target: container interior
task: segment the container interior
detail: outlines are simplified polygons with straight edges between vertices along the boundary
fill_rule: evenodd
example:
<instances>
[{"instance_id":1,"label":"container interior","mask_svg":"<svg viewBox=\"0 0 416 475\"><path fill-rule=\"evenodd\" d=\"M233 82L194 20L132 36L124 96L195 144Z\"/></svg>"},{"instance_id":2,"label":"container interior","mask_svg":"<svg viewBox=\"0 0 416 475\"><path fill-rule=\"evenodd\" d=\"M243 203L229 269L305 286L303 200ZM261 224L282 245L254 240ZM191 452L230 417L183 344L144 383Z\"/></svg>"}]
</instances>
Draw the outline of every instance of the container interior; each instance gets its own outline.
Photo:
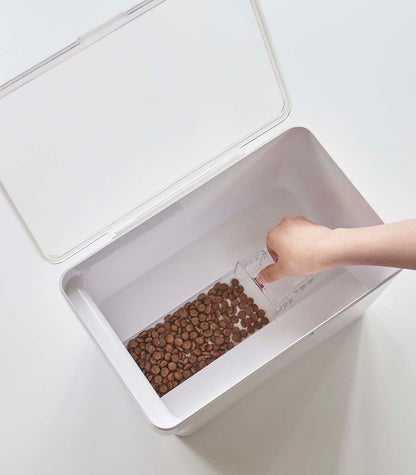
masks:
<instances>
[{"instance_id":1,"label":"container interior","mask_svg":"<svg viewBox=\"0 0 416 475\"><path fill-rule=\"evenodd\" d=\"M121 344L235 268L236 262L246 259L264 249L267 230L285 216L302 215L312 220L331 227L353 227L380 224L380 219L310 132L302 127L289 130L155 216L68 271L64 279L64 290L82 321L88 319L89 307L77 304L76 294L80 289L93 302L96 310L94 325L88 327L99 342L103 323L111 327L116 341ZM266 289L276 303L286 302L273 321L164 396L162 400L169 412L179 419L186 418L244 379L356 299L372 289L394 273L395 269L358 266L327 271L317 275L300 291L296 290L297 279L283 279Z\"/></svg>"}]
</instances>

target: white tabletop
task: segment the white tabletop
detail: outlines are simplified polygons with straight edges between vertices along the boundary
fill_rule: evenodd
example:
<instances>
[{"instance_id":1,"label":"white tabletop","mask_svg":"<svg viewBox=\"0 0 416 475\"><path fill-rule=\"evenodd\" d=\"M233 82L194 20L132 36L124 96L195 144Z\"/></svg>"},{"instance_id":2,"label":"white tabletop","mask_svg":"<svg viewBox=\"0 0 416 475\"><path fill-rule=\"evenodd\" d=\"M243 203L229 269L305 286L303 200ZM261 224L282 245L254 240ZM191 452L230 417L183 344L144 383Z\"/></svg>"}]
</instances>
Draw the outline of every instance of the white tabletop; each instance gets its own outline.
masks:
<instances>
[{"instance_id":1,"label":"white tabletop","mask_svg":"<svg viewBox=\"0 0 416 475\"><path fill-rule=\"evenodd\" d=\"M0 367L1 383L0 432L0 472L7 474L110 474L127 472L151 474L348 474L415 474L416 379L416 272L405 271L398 277L361 320L321 346L189 438L163 437L150 429L94 343L62 297L58 280L63 271L87 252L57 266L43 261L5 195L0 193L0 218L2 233L0 252ZM416 216L416 119L416 64L414 50L416 42L416 5L410 1L351 0L343 3L323 0L263 0L284 75L293 103L293 111L281 130L297 124L309 127L385 222ZM10 77L68 43L104 19L129 6L127 2L84 0L65 7L49 0L25 2L29 12L7 0L0 7L1 81Z\"/></svg>"}]
</instances>

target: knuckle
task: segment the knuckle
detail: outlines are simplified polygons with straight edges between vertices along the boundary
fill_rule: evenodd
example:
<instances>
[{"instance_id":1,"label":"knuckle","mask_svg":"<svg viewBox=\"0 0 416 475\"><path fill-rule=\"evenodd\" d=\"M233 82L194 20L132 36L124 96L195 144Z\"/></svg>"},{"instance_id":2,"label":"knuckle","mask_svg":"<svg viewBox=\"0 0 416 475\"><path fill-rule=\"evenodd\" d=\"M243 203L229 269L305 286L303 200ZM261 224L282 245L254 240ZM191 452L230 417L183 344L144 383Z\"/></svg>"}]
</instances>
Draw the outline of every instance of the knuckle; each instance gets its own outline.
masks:
<instances>
[{"instance_id":1,"label":"knuckle","mask_svg":"<svg viewBox=\"0 0 416 475\"><path fill-rule=\"evenodd\" d=\"M266 267L262 272L264 278L268 281L272 278L272 272L270 267Z\"/></svg>"},{"instance_id":2,"label":"knuckle","mask_svg":"<svg viewBox=\"0 0 416 475\"><path fill-rule=\"evenodd\" d=\"M269 242L272 240L275 230L275 228L272 228L268 230L267 234L266 241Z\"/></svg>"}]
</instances>

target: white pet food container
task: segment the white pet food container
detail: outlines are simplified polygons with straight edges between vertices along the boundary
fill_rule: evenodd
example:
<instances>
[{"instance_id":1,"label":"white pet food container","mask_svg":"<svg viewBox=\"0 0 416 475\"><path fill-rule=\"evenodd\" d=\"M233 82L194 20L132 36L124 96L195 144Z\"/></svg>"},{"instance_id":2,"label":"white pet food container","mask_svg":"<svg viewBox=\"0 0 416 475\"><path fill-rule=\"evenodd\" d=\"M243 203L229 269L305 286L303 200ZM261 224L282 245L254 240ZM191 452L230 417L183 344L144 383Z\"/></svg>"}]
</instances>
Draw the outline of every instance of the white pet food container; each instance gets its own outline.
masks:
<instances>
[{"instance_id":1,"label":"white pet food container","mask_svg":"<svg viewBox=\"0 0 416 475\"><path fill-rule=\"evenodd\" d=\"M127 351L124 344L131 337L235 268L236 261L242 261L251 276L262 263L266 231L285 215L300 215L332 227L367 226L382 222L308 129L281 127L291 108L260 6L256 0L147 0L74 42L58 54L4 85L0 102L1 182L40 250L51 263L64 263L62 293L93 337L151 425L163 433L190 434L277 372L360 316L397 271L380 267L351 267L324 272L302 281L287 278L256 291L271 304L271 322L160 399ZM97 240L94 253L80 262L75 254Z\"/></svg>"}]
</instances>

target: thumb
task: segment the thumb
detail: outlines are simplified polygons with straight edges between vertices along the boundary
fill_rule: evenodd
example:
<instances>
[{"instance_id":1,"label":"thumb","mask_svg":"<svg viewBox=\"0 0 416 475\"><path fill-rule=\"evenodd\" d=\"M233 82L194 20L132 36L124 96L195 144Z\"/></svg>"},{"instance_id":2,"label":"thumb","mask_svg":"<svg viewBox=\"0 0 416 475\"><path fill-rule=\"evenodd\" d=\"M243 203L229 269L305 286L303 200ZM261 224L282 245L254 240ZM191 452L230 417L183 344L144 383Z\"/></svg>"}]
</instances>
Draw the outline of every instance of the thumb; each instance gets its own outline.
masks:
<instances>
[{"instance_id":1,"label":"thumb","mask_svg":"<svg viewBox=\"0 0 416 475\"><path fill-rule=\"evenodd\" d=\"M274 281L284 276L284 274L281 269L278 262L265 267L257 276L257 281L262 284L269 283Z\"/></svg>"}]
</instances>

